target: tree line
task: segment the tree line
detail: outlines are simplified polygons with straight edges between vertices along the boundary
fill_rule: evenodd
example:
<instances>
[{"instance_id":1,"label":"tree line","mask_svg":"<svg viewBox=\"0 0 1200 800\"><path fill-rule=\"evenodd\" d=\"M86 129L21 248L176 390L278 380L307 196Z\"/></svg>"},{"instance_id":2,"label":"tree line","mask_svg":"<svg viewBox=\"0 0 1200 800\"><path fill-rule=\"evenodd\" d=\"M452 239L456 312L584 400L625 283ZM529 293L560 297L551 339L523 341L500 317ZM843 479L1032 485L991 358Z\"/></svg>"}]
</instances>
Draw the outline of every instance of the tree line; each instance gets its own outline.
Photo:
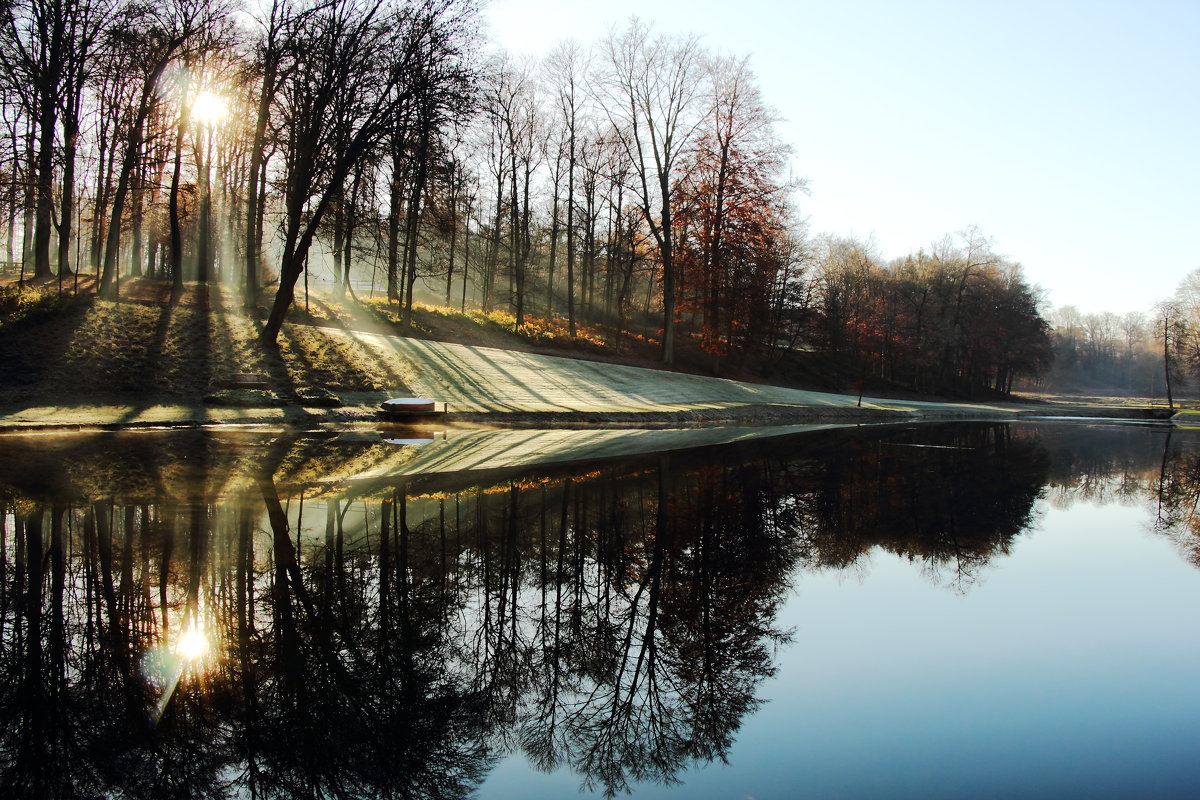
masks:
<instances>
[{"instance_id":1,"label":"tree line","mask_svg":"<svg viewBox=\"0 0 1200 800\"><path fill-rule=\"evenodd\" d=\"M1071 305L1062 306L1049 313L1054 366L1031 385L1059 392L1097 392L1160 397L1166 396L1172 406L1180 395L1194 395L1195 380L1200 377L1200 270L1194 270L1183 279L1172 294L1146 311L1086 313Z\"/></svg>"},{"instance_id":2,"label":"tree line","mask_svg":"<svg viewBox=\"0 0 1200 800\"><path fill-rule=\"evenodd\" d=\"M864 373L921 391L936 393L1010 392L1016 376L1041 374L1052 361L1048 325L1040 313L1040 292L1025 281L1020 265L996 254L988 240L976 229L969 229L954 237L947 237L929 249L885 262L868 245L856 240L829 238L820 243L818 288L818 326L829 349L846 354Z\"/></svg>"},{"instance_id":3,"label":"tree line","mask_svg":"<svg viewBox=\"0 0 1200 800\"><path fill-rule=\"evenodd\" d=\"M763 97L747 60L707 51L696 38L662 35L636 19L590 46L564 41L538 62L484 50L476 0L274 0L243 11L222 0L18 0L6 7L0 62L0 226L6 260L34 279L76 287L80 274L94 274L101 295L118 296L122 275L170 280L177 296L189 280L239 286L249 309L274 290L261 337L273 343L304 277L318 271L350 294L378 287L410 323L414 300L426 297L461 309L510 310L519 328L534 314L563 318L572 337L583 323L605 326L617 344L634 331L660 342L662 361L672 364L681 334L716 368L746 356L778 360L793 352L834 352L862 374L929 391L1008 391L1015 376L1039 373L1049 364L1048 330L1019 267L997 256L976 230L899 260L884 261L862 242L810 236L796 203L805 183L791 175L791 150L775 133L776 114Z\"/></svg>"},{"instance_id":4,"label":"tree line","mask_svg":"<svg viewBox=\"0 0 1200 800\"><path fill-rule=\"evenodd\" d=\"M1055 354L1053 368L1042 378L1044 387L1061 391L1100 391L1158 396L1165 393L1164 366L1160 330L1149 313L1131 312L1119 315L1113 312L1085 313L1073 305L1058 307L1049 314L1052 331L1052 344Z\"/></svg>"},{"instance_id":5,"label":"tree line","mask_svg":"<svg viewBox=\"0 0 1200 800\"><path fill-rule=\"evenodd\" d=\"M116 0L24 0L5 7L3 73L6 257L36 279L71 279L91 269L101 295L116 296L121 275L167 278L180 293L185 280L241 284L248 305L257 304L264 281L277 287L262 338L274 341L315 242L345 229L346 208L366 194L361 185L381 177L368 169L392 151L405 170L386 176L392 185L391 221L406 220L410 234L437 144L466 112L476 77L471 55L477 6L470 0L279 0L243 12L220 0L169 0L158 5ZM411 237L401 262L395 223L389 270L412 269L416 237Z\"/></svg>"}]
</instances>

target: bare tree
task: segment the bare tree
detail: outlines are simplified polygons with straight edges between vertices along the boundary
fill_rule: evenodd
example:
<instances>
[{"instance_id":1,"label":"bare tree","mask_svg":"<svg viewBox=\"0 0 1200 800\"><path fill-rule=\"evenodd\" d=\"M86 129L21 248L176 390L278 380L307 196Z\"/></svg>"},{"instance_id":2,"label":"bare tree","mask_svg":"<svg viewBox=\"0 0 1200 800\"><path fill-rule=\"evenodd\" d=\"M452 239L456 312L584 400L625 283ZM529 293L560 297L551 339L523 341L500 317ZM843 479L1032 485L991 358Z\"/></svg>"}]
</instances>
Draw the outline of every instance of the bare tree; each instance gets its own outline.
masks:
<instances>
[{"instance_id":1,"label":"bare tree","mask_svg":"<svg viewBox=\"0 0 1200 800\"><path fill-rule=\"evenodd\" d=\"M1169 411L1174 409L1172 385L1176 369L1175 351L1179 349L1184 327L1181 323L1182 312L1177 302L1171 301L1164 301L1157 304L1155 308L1157 318L1159 337L1162 347L1164 377Z\"/></svg>"},{"instance_id":2,"label":"bare tree","mask_svg":"<svg viewBox=\"0 0 1200 800\"><path fill-rule=\"evenodd\" d=\"M644 218L656 244L663 275L663 322L662 361L670 365L674 361L675 311L678 275L675 259L675 235L672 222L672 199L684 162L683 157L703 116L704 93L702 89L701 50L696 37L678 38L651 35L651 29L635 18L624 33L611 35L601 44L606 68L600 80L601 105L614 128L615 134L635 166L635 188Z\"/></svg>"},{"instance_id":3,"label":"bare tree","mask_svg":"<svg viewBox=\"0 0 1200 800\"><path fill-rule=\"evenodd\" d=\"M461 59L439 51L437 42L430 42L411 77L414 83L412 113L404 116L410 123L407 135L411 165L410 188L405 210L406 218L404 270L405 277L403 321L405 325L411 324L416 281L419 275L419 229L429 207L428 196L450 188L454 182L454 169L449 128L467 116L472 106L470 87L473 79Z\"/></svg>"},{"instance_id":4,"label":"bare tree","mask_svg":"<svg viewBox=\"0 0 1200 800\"><path fill-rule=\"evenodd\" d=\"M224 7L208 0L172 0L164 5L140 7L132 12L135 16L121 30L127 45L137 49L139 57L133 60L139 69L137 99L122 136L123 143L104 251L103 268L100 280L100 291L105 294L115 294L122 220L131 183L142 156L146 121L155 105L160 102L160 82L169 64L183 53L194 36L210 28L227 13Z\"/></svg>"},{"instance_id":5,"label":"bare tree","mask_svg":"<svg viewBox=\"0 0 1200 800\"><path fill-rule=\"evenodd\" d=\"M704 103L707 112L688 157L692 164L679 194L676 217L688 234L687 246L678 248L676 259L684 258L690 274L682 301L702 317L702 347L709 353L715 371L721 355L736 345L759 344L769 339L770 297L778 270L784 266L784 240L789 223L791 192L805 184L786 178L785 170L790 148L774 137L774 112L763 102L746 59L720 57L707 59L709 99Z\"/></svg>"},{"instance_id":6,"label":"bare tree","mask_svg":"<svg viewBox=\"0 0 1200 800\"><path fill-rule=\"evenodd\" d=\"M274 342L294 297L295 284L304 270L306 258L323 216L358 162L370 155L393 129L397 118L416 101L421 83L413 79L433 60L453 61L460 58L468 33L462 19L471 4L454 0L425 0L397 6L378 0L334 0L321 4L293 39L297 65L281 78L279 117L285 136L280 144L284 163L283 206L283 251L280 264L280 285L260 338L265 342Z\"/></svg>"},{"instance_id":7,"label":"bare tree","mask_svg":"<svg viewBox=\"0 0 1200 800\"><path fill-rule=\"evenodd\" d=\"M34 177L33 257L35 277L51 276L51 242L56 224L59 232L58 255L60 277L70 270L69 246L72 228L76 151L84 89L93 70L102 36L115 14L115 4L109 0L20 0L5 5L0 13L0 70L9 85L20 88L16 96L36 125L33 159L29 166ZM62 183L55 187L55 161L60 122L62 139ZM61 188L61 212L56 216L55 202L56 188Z\"/></svg>"},{"instance_id":8,"label":"bare tree","mask_svg":"<svg viewBox=\"0 0 1200 800\"><path fill-rule=\"evenodd\" d=\"M273 0L265 17L256 21L260 29L252 47L253 53L248 72L251 84L256 83L258 90L253 132L246 178L246 216L244 245L245 255L243 300L245 307L254 307L258 301L261 252L263 236L261 224L265 200L260 189L265 179L267 139L271 113L282 79L293 66L296 53L293 44L306 20L317 9L311 6L300 7L291 0Z\"/></svg>"},{"instance_id":9,"label":"bare tree","mask_svg":"<svg viewBox=\"0 0 1200 800\"><path fill-rule=\"evenodd\" d=\"M510 305L514 308L517 327L524 325L525 284L530 250L530 189L533 170L536 166L537 116L534 80L528 63L514 63L505 57L495 66L488 112L493 116L503 157L506 161L509 238Z\"/></svg>"},{"instance_id":10,"label":"bare tree","mask_svg":"<svg viewBox=\"0 0 1200 800\"><path fill-rule=\"evenodd\" d=\"M565 289L569 335L574 337L576 333L575 276L576 261L575 190L579 156L579 136L585 98L582 83L587 74L589 63L588 53L573 41L566 41L557 46L547 58L545 69L554 99L554 105L563 134L562 157L566 162L566 218L564 226L567 270ZM552 250L551 265L553 270L554 254ZM552 235L552 248L557 244ZM558 215L556 210L554 216L557 222Z\"/></svg>"}]
</instances>

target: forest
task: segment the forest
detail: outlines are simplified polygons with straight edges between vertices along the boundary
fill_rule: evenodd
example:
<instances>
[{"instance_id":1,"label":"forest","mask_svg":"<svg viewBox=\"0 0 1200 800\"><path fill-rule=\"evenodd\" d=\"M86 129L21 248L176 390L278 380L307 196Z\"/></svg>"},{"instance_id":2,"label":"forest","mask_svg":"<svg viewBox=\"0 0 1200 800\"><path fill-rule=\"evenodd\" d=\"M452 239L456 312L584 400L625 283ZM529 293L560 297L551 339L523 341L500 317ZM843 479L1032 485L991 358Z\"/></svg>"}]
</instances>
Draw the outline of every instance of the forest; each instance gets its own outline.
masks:
<instances>
[{"instance_id":1,"label":"forest","mask_svg":"<svg viewBox=\"0 0 1200 800\"><path fill-rule=\"evenodd\" d=\"M807 192L747 58L708 52L698 38L662 35L636 19L593 43L562 42L540 61L515 58L488 46L475 0L272 0L244 8L221 0L19 0L6 5L0 61L0 257L12 287L120 299L123 280L159 281L177 298L188 284L217 284L240 296L269 348L309 277L354 300L381 294L407 325L415 302L510 313L518 330L538 319L563 321L571 338L584 323L602 329L613 348L632 336L656 343L662 364L673 366L679 349L716 374L732 363L777 373L798 359L820 357L847 377L943 396L1004 392L1047 371L1055 351L1037 287L976 228L958 232L916 253L885 260L869 242L809 232L801 203Z\"/></svg>"}]
</instances>

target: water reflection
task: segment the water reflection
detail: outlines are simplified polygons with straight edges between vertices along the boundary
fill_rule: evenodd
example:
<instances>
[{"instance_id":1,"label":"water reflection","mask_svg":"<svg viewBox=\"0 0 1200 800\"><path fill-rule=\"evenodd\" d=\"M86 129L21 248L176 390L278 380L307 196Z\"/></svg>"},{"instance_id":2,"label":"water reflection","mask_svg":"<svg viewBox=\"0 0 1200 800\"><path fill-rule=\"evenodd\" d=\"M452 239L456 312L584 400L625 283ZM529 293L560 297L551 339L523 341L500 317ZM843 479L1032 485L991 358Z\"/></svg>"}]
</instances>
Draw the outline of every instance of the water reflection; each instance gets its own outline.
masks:
<instances>
[{"instance_id":1,"label":"water reflection","mask_svg":"<svg viewBox=\"0 0 1200 800\"><path fill-rule=\"evenodd\" d=\"M644 781L670 783L690 764L724 759L789 634L776 621L780 606L803 570L857 568L876 547L903 556L954 592L968 592L992 560L1035 522L1035 501L1109 498L1146 505L1153 525L1198 564L1200 456L1187 432L1111 427L959 425L836 431L565 468L424 474L394 469L399 447L375 436L302 438L258 435L152 434L6 439L0 461L0 766L5 796L254 797L466 797L504 754L518 750L540 769L571 768L583 786L614 795Z\"/></svg>"}]
</instances>

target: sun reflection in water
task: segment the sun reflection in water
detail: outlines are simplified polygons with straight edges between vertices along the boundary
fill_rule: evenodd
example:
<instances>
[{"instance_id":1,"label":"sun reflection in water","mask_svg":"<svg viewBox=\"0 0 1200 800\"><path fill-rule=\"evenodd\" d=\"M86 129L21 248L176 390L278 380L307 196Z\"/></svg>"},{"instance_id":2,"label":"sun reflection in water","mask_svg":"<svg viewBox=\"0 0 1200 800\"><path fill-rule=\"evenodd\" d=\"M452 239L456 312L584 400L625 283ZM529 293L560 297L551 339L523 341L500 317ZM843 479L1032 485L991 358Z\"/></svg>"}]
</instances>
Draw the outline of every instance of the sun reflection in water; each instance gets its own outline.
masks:
<instances>
[{"instance_id":1,"label":"sun reflection in water","mask_svg":"<svg viewBox=\"0 0 1200 800\"><path fill-rule=\"evenodd\" d=\"M209 636L202 625L195 619L186 627L171 644L166 642L146 653L142 660L142 672L144 677L160 694L152 716L155 722L160 720L185 673L196 674L205 671L212 648Z\"/></svg>"}]
</instances>

